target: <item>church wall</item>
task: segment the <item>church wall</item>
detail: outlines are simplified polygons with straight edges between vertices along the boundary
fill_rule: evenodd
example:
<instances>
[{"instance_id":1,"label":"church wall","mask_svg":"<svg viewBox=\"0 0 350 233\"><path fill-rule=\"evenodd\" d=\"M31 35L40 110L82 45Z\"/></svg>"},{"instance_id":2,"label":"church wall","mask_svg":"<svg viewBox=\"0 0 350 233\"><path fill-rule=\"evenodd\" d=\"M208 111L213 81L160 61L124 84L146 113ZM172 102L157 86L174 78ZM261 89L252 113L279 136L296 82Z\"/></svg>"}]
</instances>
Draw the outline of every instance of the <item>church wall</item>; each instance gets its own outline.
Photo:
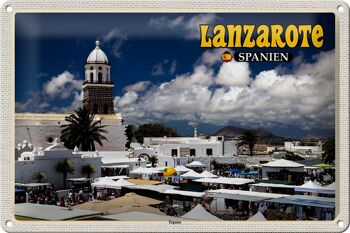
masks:
<instances>
[{"instance_id":1,"label":"church wall","mask_svg":"<svg viewBox=\"0 0 350 233\"><path fill-rule=\"evenodd\" d=\"M21 143L25 140L32 144L33 146L37 147L41 147L44 149L51 145L47 141L48 137L56 138L60 138L60 134L61 130L60 126L58 125L16 125L15 130L15 145ZM126 126L124 125L108 125L104 128L109 133L105 135L109 141L103 142L104 146L102 147L96 144L96 149L100 151L116 151L125 150L125 145L127 141L125 134ZM31 140L30 140L27 128L28 127L30 132ZM105 124L103 119L101 124Z\"/></svg>"}]
</instances>

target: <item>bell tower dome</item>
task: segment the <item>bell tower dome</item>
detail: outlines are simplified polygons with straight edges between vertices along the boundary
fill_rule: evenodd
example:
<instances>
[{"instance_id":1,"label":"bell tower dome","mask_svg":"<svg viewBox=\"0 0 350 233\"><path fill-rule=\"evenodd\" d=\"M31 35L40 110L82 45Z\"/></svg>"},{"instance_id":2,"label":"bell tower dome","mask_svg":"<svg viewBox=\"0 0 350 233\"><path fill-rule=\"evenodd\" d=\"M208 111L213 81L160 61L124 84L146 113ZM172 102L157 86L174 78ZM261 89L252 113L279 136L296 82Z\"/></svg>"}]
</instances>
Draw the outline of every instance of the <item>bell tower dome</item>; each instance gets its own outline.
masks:
<instances>
[{"instance_id":1,"label":"bell tower dome","mask_svg":"<svg viewBox=\"0 0 350 233\"><path fill-rule=\"evenodd\" d=\"M99 41L96 41L96 46L94 50L90 53L86 61L85 68L85 80L83 84L83 104L88 110L92 114L114 114L113 95L113 90L114 84L111 80L110 73L111 66L105 53L101 50Z\"/></svg>"}]
</instances>

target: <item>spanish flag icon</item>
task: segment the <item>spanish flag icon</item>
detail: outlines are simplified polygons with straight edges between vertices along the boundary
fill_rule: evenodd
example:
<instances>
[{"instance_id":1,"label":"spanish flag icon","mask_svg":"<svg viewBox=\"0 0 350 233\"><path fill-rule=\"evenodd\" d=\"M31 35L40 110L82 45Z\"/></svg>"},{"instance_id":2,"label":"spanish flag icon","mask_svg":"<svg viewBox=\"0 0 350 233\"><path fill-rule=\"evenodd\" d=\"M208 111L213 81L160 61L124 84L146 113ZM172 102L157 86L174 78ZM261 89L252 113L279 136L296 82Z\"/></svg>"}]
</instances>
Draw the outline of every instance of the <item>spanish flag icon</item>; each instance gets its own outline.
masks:
<instances>
[{"instance_id":1,"label":"spanish flag icon","mask_svg":"<svg viewBox=\"0 0 350 233\"><path fill-rule=\"evenodd\" d=\"M222 61L225 62L230 62L231 61L233 56L232 55L229 51L225 51L227 52L224 52L221 56Z\"/></svg>"}]
</instances>

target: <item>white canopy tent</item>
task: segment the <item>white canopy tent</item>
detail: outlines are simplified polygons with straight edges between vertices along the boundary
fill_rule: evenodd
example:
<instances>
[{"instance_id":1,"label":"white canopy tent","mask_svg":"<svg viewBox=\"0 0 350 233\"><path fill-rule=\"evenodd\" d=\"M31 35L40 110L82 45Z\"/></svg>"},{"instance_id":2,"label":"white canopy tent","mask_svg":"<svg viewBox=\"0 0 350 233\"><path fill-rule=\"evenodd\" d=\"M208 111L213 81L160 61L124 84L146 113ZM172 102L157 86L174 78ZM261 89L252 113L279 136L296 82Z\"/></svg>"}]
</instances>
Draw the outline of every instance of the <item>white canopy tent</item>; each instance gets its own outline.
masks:
<instances>
[{"instance_id":1,"label":"white canopy tent","mask_svg":"<svg viewBox=\"0 0 350 233\"><path fill-rule=\"evenodd\" d=\"M207 166L202 163L198 161L193 161L190 163L185 165L188 167L205 167Z\"/></svg>"},{"instance_id":2,"label":"white canopy tent","mask_svg":"<svg viewBox=\"0 0 350 233\"><path fill-rule=\"evenodd\" d=\"M290 172L292 172L303 173L305 165L291 161L283 159L278 159L268 163L262 164L262 179L267 178L270 176L268 174L274 173L278 173L282 170L287 170Z\"/></svg>"},{"instance_id":3,"label":"white canopy tent","mask_svg":"<svg viewBox=\"0 0 350 233\"><path fill-rule=\"evenodd\" d=\"M190 169L182 165L178 165L180 166L176 166L174 169L177 171L175 172L188 172L192 170L193 169Z\"/></svg>"},{"instance_id":4,"label":"white canopy tent","mask_svg":"<svg viewBox=\"0 0 350 233\"><path fill-rule=\"evenodd\" d=\"M122 187L131 186L135 186L135 184L131 183L124 179L120 179L118 180L117 180L115 184L118 185L116 186L121 188Z\"/></svg>"},{"instance_id":5,"label":"white canopy tent","mask_svg":"<svg viewBox=\"0 0 350 233\"><path fill-rule=\"evenodd\" d=\"M333 183L327 186L322 187L322 193L327 194L335 194L336 187L336 183L334 181Z\"/></svg>"},{"instance_id":6,"label":"white canopy tent","mask_svg":"<svg viewBox=\"0 0 350 233\"><path fill-rule=\"evenodd\" d=\"M202 178L201 174L198 173L192 170L189 170L191 171L185 173L179 176L182 178L184 178L195 179Z\"/></svg>"},{"instance_id":7,"label":"white canopy tent","mask_svg":"<svg viewBox=\"0 0 350 233\"><path fill-rule=\"evenodd\" d=\"M129 172L131 174L145 174L149 175L162 173L163 172L155 168L151 168L153 167L149 168L140 167L134 170Z\"/></svg>"},{"instance_id":8,"label":"white canopy tent","mask_svg":"<svg viewBox=\"0 0 350 233\"><path fill-rule=\"evenodd\" d=\"M282 159L278 159L280 160L277 160L260 165L263 167L270 167L287 168L293 168L304 167L305 165L288 160Z\"/></svg>"},{"instance_id":9,"label":"white canopy tent","mask_svg":"<svg viewBox=\"0 0 350 233\"><path fill-rule=\"evenodd\" d=\"M210 172L206 170L201 173L199 174L204 178L218 178L218 176L213 174Z\"/></svg>"},{"instance_id":10,"label":"white canopy tent","mask_svg":"<svg viewBox=\"0 0 350 233\"><path fill-rule=\"evenodd\" d=\"M282 194L268 193L249 191L236 190L226 189L219 189L217 190L208 190L207 192L207 196L209 197L220 198L236 200L249 201L255 201L253 202L259 201L276 198L286 197L291 195Z\"/></svg>"},{"instance_id":11,"label":"white canopy tent","mask_svg":"<svg viewBox=\"0 0 350 233\"><path fill-rule=\"evenodd\" d=\"M118 182L113 180L113 179L106 177L102 177L104 178L100 178L98 181L91 184L91 187L101 188L105 188L118 189L121 187L116 184Z\"/></svg>"},{"instance_id":12,"label":"white canopy tent","mask_svg":"<svg viewBox=\"0 0 350 233\"><path fill-rule=\"evenodd\" d=\"M295 189L296 192L302 192L319 193L331 194L335 193L335 189L332 189L332 187L324 187L310 180L306 183L300 186L296 186Z\"/></svg>"},{"instance_id":13,"label":"white canopy tent","mask_svg":"<svg viewBox=\"0 0 350 233\"><path fill-rule=\"evenodd\" d=\"M254 215L252 216L246 221L267 221L263 214L259 211Z\"/></svg>"},{"instance_id":14,"label":"white canopy tent","mask_svg":"<svg viewBox=\"0 0 350 233\"><path fill-rule=\"evenodd\" d=\"M219 178L205 178L194 180L195 182L210 183L224 184L237 185L243 185L245 184L254 182L254 180L253 179L237 178L221 177L217 177Z\"/></svg>"},{"instance_id":15,"label":"white canopy tent","mask_svg":"<svg viewBox=\"0 0 350 233\"><path fill-rule=\"evenodd\" d=\"M195 220L204 221L223 221L205 210L199 203L196 207L195 207L190 211L181 217L183 218Z\"/></svg>"},{"instance_id":16,"label":"white canopy tent","mask_svg":"<svg viewBox=\"0 0 350 233\"><path fill-rule=\"evenodd\" d=\"M195 197L199 198L204 196L205 193L203 192L198 192L186 191L173 189L169 189L162 193L167 194L169 194L185 196Z\"/></svg>"}]
</instances>

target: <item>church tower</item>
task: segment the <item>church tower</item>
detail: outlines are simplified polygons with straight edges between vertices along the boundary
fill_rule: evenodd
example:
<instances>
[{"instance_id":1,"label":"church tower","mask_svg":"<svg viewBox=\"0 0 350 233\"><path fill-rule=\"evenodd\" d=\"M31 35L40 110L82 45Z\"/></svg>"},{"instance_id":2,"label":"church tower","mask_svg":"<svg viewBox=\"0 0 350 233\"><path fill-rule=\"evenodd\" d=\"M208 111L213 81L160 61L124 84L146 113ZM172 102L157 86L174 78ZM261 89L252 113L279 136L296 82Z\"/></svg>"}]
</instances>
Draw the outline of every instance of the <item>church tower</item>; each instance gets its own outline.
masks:
<instances>
[{"instance_id":1,"label":"church tower","mask_svg":"<svg viewBox=\"0 0 350 233\"><path fill-rule=\"evenodd\" d=\"M106 55L100 48L100 42L96 40L96 46L94 50L90 53L87 59L85 66L85 80L83 84L83 104L88 110L92 114L114 114L113 94L113 90L114 84L111 80L110 75L110 70L111 66Z\"/></svg>"}]
</instances>

